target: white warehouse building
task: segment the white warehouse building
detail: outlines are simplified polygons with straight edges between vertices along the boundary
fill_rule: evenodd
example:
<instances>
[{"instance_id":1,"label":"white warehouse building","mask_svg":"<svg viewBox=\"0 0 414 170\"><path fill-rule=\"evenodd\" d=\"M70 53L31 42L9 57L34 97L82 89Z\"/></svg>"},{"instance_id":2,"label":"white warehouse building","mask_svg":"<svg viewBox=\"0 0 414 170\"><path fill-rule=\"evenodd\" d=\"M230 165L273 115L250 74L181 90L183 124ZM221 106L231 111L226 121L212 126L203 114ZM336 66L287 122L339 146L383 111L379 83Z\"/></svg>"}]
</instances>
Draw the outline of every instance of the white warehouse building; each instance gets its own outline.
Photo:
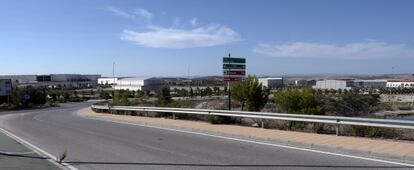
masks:
<instances>
[{"instance_id":1,"label":"white warehouse building","mask_svg":"<svg viewBox=\"0 0 414 170\"><path fill-rule=\"evenodd\" d=\"M414 81L410 80L388 80L386 84L386 87L389 88L414 88Z\"/></svg>"},{"instance_id":2,"label":"white warehouse building","mask_svg":"<svg viewBox=\"0 0 414 170\"><path fill-rule=\"evenodd\" d=\"M139 91L137 90L144 91L155 91L157 90L164 85L165 85L164 80L158 78L150 77L135 77L133 78L126 78L118 79L115 86L114 87L115 90L128 90Z\"/></svg>"},{"instance_id":3,"label":"white warehouse building","mask_svg":"<svg viewBox=\"0 0 414 170\"><path fill-rule=\"evenodd\" d=\"M259 78L258 80L262 85L262 86L266 87L271 88L283 87L283 78Z\"/></svg>"},{"instance_id":4,"label":"white warehouse building","mask_svg":"<svg viewBox=\"0 0 414 170\"><path fill-rule=\"evenodd\" d=\"M99 78L98 80L98 84L101 85L111 85L116 84L116 83L119 78L107 77L102 77L104 78Z\"/></svg>"},{"instance_id":5,"label":"white warehouse building","mask_svg":"<svg viewBox=\"0 0 414 170\"><path fill-rule=\"evenodd\" d=\"M120 79L129 78L133 78L131 77L103 77L101 78L100 78L97 80L99 85L113 85L117 84L117 83Z\"/></svg>"},{"instance_id":6,"label":"white warehouse building","mask_svg":"<svg viewBox=\"0 0 414 170\"><path fill-rule=\"evenodd\" d=\"M312 86L315 89L329 89L340 90L338 89L345 90L351 90L353 86L353 81L351 80L320 80L316 82L316 85Z\"/></svg>"},{"instance_id":7,"label":"white warehouse building","mask_svg":"<svg viewBox=\"0 0 414 170\"><path fill-rule=\"evenodd\" d=\"M24 86L28 85L35 86L45 86L56 87L60 86L65 87L93 87L97 85L97 80L102 76L98 74L43 74L41 75L0 75L0 79L11 79L13 86Z\"/></svg>"}]
</instances>

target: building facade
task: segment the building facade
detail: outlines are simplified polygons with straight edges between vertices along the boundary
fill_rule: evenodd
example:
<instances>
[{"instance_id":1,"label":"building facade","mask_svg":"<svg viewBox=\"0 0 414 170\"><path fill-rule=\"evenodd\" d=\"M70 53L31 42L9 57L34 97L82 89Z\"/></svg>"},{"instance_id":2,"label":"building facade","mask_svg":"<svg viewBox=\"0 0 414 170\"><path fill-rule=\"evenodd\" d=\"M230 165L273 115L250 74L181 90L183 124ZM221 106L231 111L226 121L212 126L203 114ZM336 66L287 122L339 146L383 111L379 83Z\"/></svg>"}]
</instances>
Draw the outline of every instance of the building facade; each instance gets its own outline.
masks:
<instances>
[{"instance_id":1,"label":"building facade","mask_svg":"<svg viewBox=\"0 0 414 170\"><path fill-rule=\"evenodd\" d=\"M13 85L18 86L25 86L29 85L36 86L63 87L92 87L97 85L97 79L101 77L101 75L92 75L72 74L49 74L45 75L0 75L0 79L9 79L11 80Z\"/></svg>"},{"instance_id":2,"label":"building facade","mask_svg":"<svg viewBox=\"0 0 414 170\"><path fill-rule=\"evenodd\" d=\"M302 79L304 80L295 80L295 85L298 86L312 86L316 85L316 80L306 80Z\"/></svg>"},{"instance_id":3,"label":"building facade","mask_svg":"<svg viewBox=\"0 0 414 170\"><path fill-rule=\"evenodd\" d=\"M353 80L354 88L359 89L374 89L385 88L387 84L387 80L383 79L379 79L377 80Z\"/></svg>"},{"instance_id":4,"label":"building facade","mask_svg":"<svg viewBox=\"0 0 414 170\"><path fill-rule=\"evenodd\" d=\"M410 80L389 80L388 82L387 80L386 87L389 88L414 88L414 81Z\"/></svg>"},{"instance_id":5,"label":"building facade","mask_svg":"<svg viewBox=\"0 0 414 170\"><path fill-rule=\"evenodd\" d=\"M312 86L312 88L317 89L323 89L321 90L327 89L340 90L338 89L345 90L351 90L353 87L353 81L351 80L318 80L314 86Z\"/></svg>"},{"instance_id":6,"label":"building facade","mask_svg":"<svg viewBox=\"0 0 414 170\"><path fill-rule=\"evenodd\" d=\"M283 78L259 78L258 80L262 85L262 86L272 89L272 88L276 88L283 87L284 83Z\"/></svg>"},{"instance_id":7,"label":"building facade","mask_svg":"<svg viewBox=\"0 0 414 170\"><path fill-rule=\"evenodd\" d=\"M113 85L117 83L115 82L117 82L119 78L115 77L116 78L110 77L104 77L100 78L97 80L99 85Z\"/></svg>"},{"instance_id":8,"label":"building facade","mask_svg":"<svg viewBox=\"0 0 414 170\"><path fill-rule=\"evenodd\" d=\"M165 85L165 84L164 80L158 78L150 77L143 77L139 78L128 78L118 79L115 86L114 87L115 90L128 90L139 91L137 90L144 91L155 91Z\"/></svg>"}]
</instances>

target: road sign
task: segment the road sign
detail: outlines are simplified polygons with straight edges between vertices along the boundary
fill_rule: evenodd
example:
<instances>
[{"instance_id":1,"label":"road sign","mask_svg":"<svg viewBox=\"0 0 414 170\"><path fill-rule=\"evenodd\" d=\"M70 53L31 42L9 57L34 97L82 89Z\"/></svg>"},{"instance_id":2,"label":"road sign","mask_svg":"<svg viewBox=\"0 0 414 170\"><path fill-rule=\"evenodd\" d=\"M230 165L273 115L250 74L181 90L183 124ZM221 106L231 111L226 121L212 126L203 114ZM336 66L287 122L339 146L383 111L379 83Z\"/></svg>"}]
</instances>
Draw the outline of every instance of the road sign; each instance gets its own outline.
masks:
<instances>
[{"instance_id":1,"label":"road sign","mask_svg":"<svg viewBox=\"0 0 414 170\"><path fill-rule=\"evenodd\" d=\"M244 79L244 77L224 77L223 80L227 82L234 82L243 81Z\"/></svg>"},{"instance_id":2,"label":"road sign","mask_svg":"<svg viewBox=\"0 0 414 170\"><path fill-rule=\"evenodd\" d=\"M246 68L245 65L233 64L223 64L223 69L245 69Z\"/></svg>"},{"instance_id":3,"label":"road sign","mask_svg":"<svg viewBox=\"0 0 414 170\"><path fill-rule=\"evenodd\" d=\"M231 82L239 82L244 80L246 72L245 70L246 68L246 59L244 58L231 58L230 53L228 57L223 57L223 80L228 83L227 88L229 89L228 92L228 109L231 110L231 86Z\"/></svg>"},{"instance_id":4,"label":"road sign","mask_svg":"<svg viewBox=\"0 0 414 170\"><path fill-rule=\"evenodd\" d=\"M11 79L0 79L0 96L11 96L12 94L12 86Z\"/></svg>"},{"instance_id":5,"label":"road sign","mask_svg":"<svg viewBox=\"0 0 414 170\"><path fill-rule=\"evenodd\" d=\"M223 59L223 63L246 63L246 59L244 58L236 58L224 57Z\"/></svg>"},{"instance_id":6,"label":"road sign","mask_svg":"<svg viewBox=\"0 0 414 170\"><path fill-rule=\"evenodd\" d=\"M246 59L244 58L239 58L223 57L223 80L228 82L239 81L243 81L246 74L245 68L246 70Z\"/></svg>"},{"instance_id":7,"label":"road sign","mask_svg":"<svg viewBox=\"0 0 414 170\"><path fill-rule=\"evenodd\" d=\"M229 69L227 70L223 70L223 75L234 75L245 76L245 70L233 70Z\"/></svg>"}]
</instances>

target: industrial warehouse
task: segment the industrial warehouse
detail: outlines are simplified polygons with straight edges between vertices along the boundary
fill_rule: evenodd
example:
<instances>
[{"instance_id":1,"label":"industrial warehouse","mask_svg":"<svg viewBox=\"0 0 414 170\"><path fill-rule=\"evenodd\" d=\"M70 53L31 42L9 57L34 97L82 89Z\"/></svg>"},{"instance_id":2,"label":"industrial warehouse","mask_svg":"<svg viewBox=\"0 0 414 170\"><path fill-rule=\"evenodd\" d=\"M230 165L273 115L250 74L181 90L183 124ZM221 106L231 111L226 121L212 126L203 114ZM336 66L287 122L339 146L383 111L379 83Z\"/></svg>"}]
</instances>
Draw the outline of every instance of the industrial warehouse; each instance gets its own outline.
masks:
<instances>
[{"instance_id":1,"label":"industrial warehouse","mask_svg":"<svg viewBox=\"0 0 414 170\"><path fill-rule=\"evenodd\" d=\"M353 89L357 90L362 89L369 89L390 88L410 88L414 87L414 80L389 80L383 79L369 80L347 79L330 79L326 80L320 80L316 81L316 85L312 86L315 89L320 89L349 90Z\"/></svg>"},{"instance_id":2,"label":"industrial warehouse","mask_svg":"<svg viewBox=\"0 0 414 170\"><path fill-rule=\"evenodd\" d=\"M98 84L103 85L110 85L116 90L120 90L149 91L155 91L157 90L165 84L164 80L160 78L152 77L105 77L101 78L98 78Z\"/></svg>"},{"instance_id":3,"label":"industrial warehouse","mask_svg":"<svg viewBox=\"0 0 414 170\"><path fill-rule=\"evenodd\" d=\"M67 87L74 87L78 88L89 87L94 87L97 85L98 79L102 76L98 74L85 75L79 74L46 74L44 75L0 75L0 79L7 79L11 80L12 85L15 86L25 86L29 85L34 86L47 86L52 88Z\"/></svg>"}]
</instances>

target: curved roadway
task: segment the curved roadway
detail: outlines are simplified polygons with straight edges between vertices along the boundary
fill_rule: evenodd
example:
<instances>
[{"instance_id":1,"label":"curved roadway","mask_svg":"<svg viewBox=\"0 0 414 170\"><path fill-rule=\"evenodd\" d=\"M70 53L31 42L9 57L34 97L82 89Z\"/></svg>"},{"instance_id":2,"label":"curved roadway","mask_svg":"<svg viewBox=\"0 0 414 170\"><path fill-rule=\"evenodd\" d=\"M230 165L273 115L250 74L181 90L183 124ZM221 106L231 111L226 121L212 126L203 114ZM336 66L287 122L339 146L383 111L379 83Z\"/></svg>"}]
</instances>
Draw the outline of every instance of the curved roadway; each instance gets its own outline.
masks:
<instances>
[{"instance_id":1,"label":"curved roadway","mask_svg":"<svg viewBox=\"0 0 414 170\"><path fill-rule=\"evenodd\" d=\"M289 149L235 141L199 135L117 123L90 119L76 116L75 112L80 109L89 106L91 103L74 103L70 104L63 104L59 107L40 110L17 111L11 112L0 112L0 127L20 137L51 154L56 155L66 150L68 155L67 162L79 169L111 170L116 169L154 169L383 169L387 168L394 169L404 169L395 165L371 161Z\"/></svg>"}]
</instances>

